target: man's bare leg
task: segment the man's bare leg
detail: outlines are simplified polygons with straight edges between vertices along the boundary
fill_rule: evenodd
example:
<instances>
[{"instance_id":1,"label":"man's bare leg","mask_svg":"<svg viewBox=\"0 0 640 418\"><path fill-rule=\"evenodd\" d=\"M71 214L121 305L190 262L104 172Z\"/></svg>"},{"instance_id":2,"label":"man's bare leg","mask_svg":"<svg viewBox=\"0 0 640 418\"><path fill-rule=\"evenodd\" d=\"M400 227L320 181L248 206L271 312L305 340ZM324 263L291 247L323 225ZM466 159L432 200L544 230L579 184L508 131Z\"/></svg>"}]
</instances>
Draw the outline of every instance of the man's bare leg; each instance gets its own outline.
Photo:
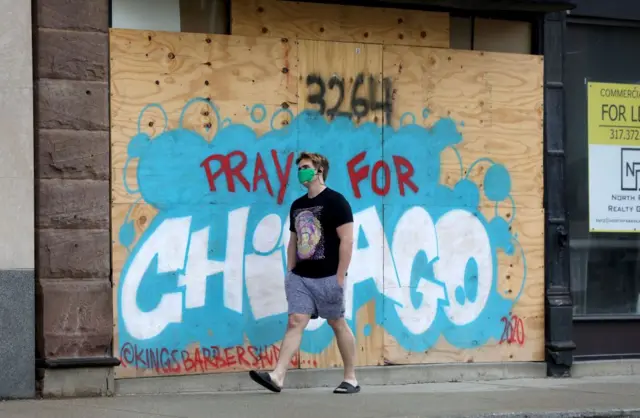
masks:
<instances>
[{"instance_id":1,"label":"man's bare leg","mask_svg":"<svg viewBox=\"0 0 640 418\"><path fill-rule=\"evenodd\" d=\"M293 357L296 353L300 345L303 332L310 319L310 315L298 314L290 314L288 320L287 328L281 344L279 356L275 369L271 372L269 374L273 382L281 388L283 387L285 376L289 365Z\"/></svg>"},{"instance_id":2,"label":"man's bare leg","mask_svg":"<svg viewBox=\"0 0 640 418\"><path fill-rule=\"evenodd\" d=\"M336 337L339 350L340 351L344 366L344 380L354 386L354 387L358 385L355 372L355 357L356 353L355 338L350 328L344 318L333 320L329 320L328 323L332 328Z\"/></svg>"}]
</instances>

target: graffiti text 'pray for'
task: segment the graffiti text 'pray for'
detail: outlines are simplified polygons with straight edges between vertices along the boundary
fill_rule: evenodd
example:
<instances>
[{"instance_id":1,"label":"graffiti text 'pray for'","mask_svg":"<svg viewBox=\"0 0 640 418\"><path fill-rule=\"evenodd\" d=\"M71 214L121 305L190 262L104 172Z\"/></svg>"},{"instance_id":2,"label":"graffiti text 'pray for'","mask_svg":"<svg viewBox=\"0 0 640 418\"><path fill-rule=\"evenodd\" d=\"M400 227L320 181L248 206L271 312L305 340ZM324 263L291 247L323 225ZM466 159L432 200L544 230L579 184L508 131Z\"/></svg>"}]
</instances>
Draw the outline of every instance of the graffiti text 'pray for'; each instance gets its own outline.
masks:
<instances>
[{"instance_id":1,"label":"graffiti text 'pray for'","mask_svg":"<svg viewBox=\"0 0 640 418\"><path fill-rule=\"evenodd\" d=\"M262 182L269 195L274 196L274 184L277 184L277 203L282 204L285 196L294 158L293 152L287 154L281 163L277 150L271 150L269 157L263 157L259 151L255 155L255 162L252 173L249 167L247 154L239 149L226 154L213 154L207 157L200 165L204 170L211 193L217 191L216 180L223 175L226 186L226 191L232 193L236 192L237 183L248 192L258 192L258 185ZM356 155L347 162L347 171L354 197L361 199L360 183L370 177L371 191L380 196L386 196L389 192L391 185L391 170L389 164L383 160L376 161L371 168L369 164L362 164L367 154L365 150ZM419 188L412 179L415 171L413 166L409 160L401 156L392 155L392 159L395 169L397 185L400 195L404 196L407 188L417 193ZM276 179L270 178L265 164L274 164Z\"/></svg>"}]
</instances>

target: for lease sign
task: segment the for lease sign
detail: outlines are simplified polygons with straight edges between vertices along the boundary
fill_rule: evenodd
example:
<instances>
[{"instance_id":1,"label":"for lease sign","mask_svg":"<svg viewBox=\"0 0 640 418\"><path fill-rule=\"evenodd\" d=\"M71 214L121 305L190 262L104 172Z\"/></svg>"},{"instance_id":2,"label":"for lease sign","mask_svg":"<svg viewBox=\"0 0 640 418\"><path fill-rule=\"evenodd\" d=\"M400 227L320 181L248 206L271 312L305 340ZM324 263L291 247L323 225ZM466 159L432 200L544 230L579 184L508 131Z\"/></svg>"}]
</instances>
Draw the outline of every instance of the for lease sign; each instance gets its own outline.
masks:
<instances>
[{"instance_id":1,"label":"for lease sign","mask_svg":"<svg viewBox=\"0 0 640 418\"><path fill-rule=\"evenodd\" d=\"M629 84L589 82L587 85L588 95L589 222L590 232L640 232L640 85Z\"/></svg>"}]
</instances>

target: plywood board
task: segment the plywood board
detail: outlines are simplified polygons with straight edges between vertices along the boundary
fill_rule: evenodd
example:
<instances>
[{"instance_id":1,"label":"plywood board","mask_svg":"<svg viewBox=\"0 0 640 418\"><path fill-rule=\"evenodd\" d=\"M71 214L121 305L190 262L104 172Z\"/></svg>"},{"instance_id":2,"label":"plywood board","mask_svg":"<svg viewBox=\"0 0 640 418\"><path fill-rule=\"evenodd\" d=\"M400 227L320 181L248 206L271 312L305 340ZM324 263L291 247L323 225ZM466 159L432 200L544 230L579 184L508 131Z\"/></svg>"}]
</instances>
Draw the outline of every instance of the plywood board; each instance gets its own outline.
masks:
<instances>
[{"instance_id":1,"label":"plywood board","mask_svg":"<svg viewBox=\"0 0 640 418\"><path fill-rule=\"evenodd\" d=\"M124 364L115 371L118 378L146 376L246 370L250 368L273 368L279 352L279 341L286 325L286 316L273 311L287 308L281 296L261 294L255 268L284 270L280 248L286 241L280 219L268 218L266 224L235 203L243 199L225 189L230 187L223 175L214 192L208 183L226 154L245 159L248 167L232 178L235 187L244 188L243 179L250 184L243 198L253 200L257 215L271 205L286 218L287 208L276 202L284 185L278 183L277 169L284 170L296 144L296 135L290 151L277 145L278 135L284 135L296 111L298 75L297 45L276 39L138 31L114 30L110 32L111 68L112 210L115 332L114 351ZM244 245L234 235L248 229L250 235L258 228L268 233L256 246L275 246L270 256L246 255L253 262L244 267L243 252L226 254L233 262L206 261L207 257L225 259L225 247ZM259 159L269 178L260 178L253 169ZM283 275L273 275L274 289L281 288ZM257 141L272 145L260 152L254 147ZM246 280L252 280L246 297L243 290ZM208 276L218 270L224 270L224 284L221 275ZM204 161L209 159L211 173L207 174ZM262 298L263 304L257 307L254 300ZM298 355L291 362L298 368ZM148 255L157 252L155 262ZM251 129L237 128L249 124Z\"/></svg>"},{"instance_id":2,"label":"plywood board","mask_svg":"<svg viewBox=\"0 0 640 418\"><path fill-rule=\"evenodd\" d=\"M354 250L345 289L345 316L356 337L359 365L467 361L538 361L544 356L544 216L542 202L542 62L539 57L369 43L115 30L111 31L112 202L115 339L114 353L124 361L116 377L209 373L274 367L287 321L284 285L290 204L306 191L297 182L293 161L300 150L321 152L330 159L328 185L346 196L354 213ZM340 367L342 362L329 322L312 319L291 367L308 368Z\"/></svg>"},{"instance_id":3,"label":"plywood board","mask_svg":"<svg viewBox=\"0 0 640 418\"><path fill-rule=\"evenodd\" d=\"M394 126L415 121L419 126L432 126L442 118L455 123L461 136L458 143L442 152L440 179L450 186L467 176L483 190L486 171L492 164L487 158L499 163L507 170L511 181L511 195L519 207L542 208L543 187L542 146L542 110L543 100L542 85L543 71L541 57L526 55L443 50L423 48L384 46L384 75L393 79L394 99ZM485 193L480 194L481 205L495 206L495 202L487 201ZM512 201L498 201L499 206L512 206Z\"/></svg>"},{"instance_id":4,"label":"plywood board","mask_svg":"<svg viewBox=\"0 0 640 418\"><path fill-rule=\"evenodd\" d=\"M407 242L391 264L385 263L385 305L384 310L385 364L460 362L540 361L544 357L544 235L542 148L542 62L539 57L397 46L384 46L384 76L392 76L394 88L394 124L412 131L414 136L426 128L430 132L419 145L404 137L404 146L394 147L393 152L408 159L420 157L422 169L416 168L416 185L427 190L412 199L385 199L385 232L387 236L406 219L403 234L398 234L399 243ZM415 251L427 253L422 266L406 267ZM410 228L416 224L427 225L426 231ZM395 136L385 135L385 142L396 141ZM416 210L415 203L426 211ZM392 241L393 252L397 244Z\"/></svg>"},{"instance_id":5,"label":"plywood board","mask_svg":"<svg viewBox=\"0 0 640 418\"><path fill-rule=\"evenodd\" d=\"M449 17L448 13L373 7L349 6L302 2L293 2L273 0L234 0L231 2L232 20L231 33L235 35L280 37L314 40L354 42L436 47L445 48L449 47Z\"/></svg>"},{"instance_id":6,"label":"plywood board","mask_svg":"<svg viewBox=\"0 0 640 418\"><path fill-rule=\"evenodd\" d=\"M446 308L446 313L460 319L473 320L463 334L436 335L434 341L430 341L429 328L421 338L414 336L404 341L385 333L385 364L407 364L468 362L542 361L544 357L544 239L542 226L544 221L544 210L524 208L518 211L511 230L518 232L518 238L510 248L511 254L498 249L494 265L495 273L493 278L478 273L478 286L490 285L490 296L486 300L486 310L480 310L477 315L465 314L462 309ZM465 282L444 281L447 293L457 298L457 286L465 287ZM422 317L399 311L405 315L406 321L420 321ZM464 246L464 240L444 236L439 238L452 240L460 247ZM413 287L404 291L408 294L418 291ZM394 318L395 313L385 309L385 313ZM474 312L473 303L466 308ZM456 302L451 305L464 307ZM466 329L460 325L457 329Z\"/></svg>"}]
</instances>

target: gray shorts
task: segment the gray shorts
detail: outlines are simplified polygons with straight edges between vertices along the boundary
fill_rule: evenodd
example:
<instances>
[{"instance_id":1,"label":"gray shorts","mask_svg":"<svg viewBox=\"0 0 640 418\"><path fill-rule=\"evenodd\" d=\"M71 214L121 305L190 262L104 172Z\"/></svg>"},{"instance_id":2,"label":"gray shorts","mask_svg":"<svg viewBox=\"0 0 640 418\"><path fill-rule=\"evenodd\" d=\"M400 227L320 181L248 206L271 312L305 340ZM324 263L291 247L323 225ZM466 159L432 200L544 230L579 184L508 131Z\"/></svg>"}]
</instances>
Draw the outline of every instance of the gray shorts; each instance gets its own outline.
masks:
<instances>
[{"instance_id":1,"label":"gray shorts","mask_svg":"<svg viewBox=\"0 0 640 418\"><path fill-rule=\"evenodd\" d=\"M301 277L291 272L286 276L285 283L285 291L288 304L288 314L309 314L313 319L320 317L330 320L342 318L345 312L344 301L344 289L338 284L336 275L323 278L309 278Z\"/></svg>"}]
</instances>

